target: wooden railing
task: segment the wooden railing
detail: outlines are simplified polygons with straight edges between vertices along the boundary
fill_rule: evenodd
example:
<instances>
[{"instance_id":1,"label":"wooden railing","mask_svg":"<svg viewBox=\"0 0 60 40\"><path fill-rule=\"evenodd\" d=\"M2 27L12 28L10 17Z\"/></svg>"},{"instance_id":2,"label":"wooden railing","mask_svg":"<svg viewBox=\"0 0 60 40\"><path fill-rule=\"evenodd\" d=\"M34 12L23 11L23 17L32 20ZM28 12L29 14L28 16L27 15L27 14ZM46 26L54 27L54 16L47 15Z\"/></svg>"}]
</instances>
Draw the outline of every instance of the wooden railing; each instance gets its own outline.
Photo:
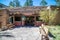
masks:
<instances>
[{"instance_id":1,"label":"wooden railing","mask_svg":"<svg viewBox=\"0 0 60 40\"><path fill-rule=\"evenodd\" d=\"M39 26L41 27L38 29L40 29L41 39L42 40L49 40L48 33L48 28L43 26Z\"/></svg>"}]
</instances>

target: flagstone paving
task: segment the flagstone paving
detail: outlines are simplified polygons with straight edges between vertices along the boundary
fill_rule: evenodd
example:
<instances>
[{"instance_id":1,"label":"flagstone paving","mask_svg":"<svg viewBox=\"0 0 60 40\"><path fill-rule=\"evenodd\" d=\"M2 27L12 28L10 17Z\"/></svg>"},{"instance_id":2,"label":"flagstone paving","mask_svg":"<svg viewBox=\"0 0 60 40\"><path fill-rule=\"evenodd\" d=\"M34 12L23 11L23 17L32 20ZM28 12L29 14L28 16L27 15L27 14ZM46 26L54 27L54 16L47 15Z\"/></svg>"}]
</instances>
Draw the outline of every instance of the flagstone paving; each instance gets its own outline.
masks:
<instances>
[{"instance_id":1,"label":"flagstone paving","mask_svg":"<svg viewBox=\"0 0 60 40\"><path fill-rule=\"evenodd\" d=\"M16 28L4 31L0 31L0 40L41 40L41 35L39 31L40 30L39 27L20 27ZM49 40L53 40L50 36L49 39Z\"/></svg>"},{"instance_id":2,"label":"flagstone paving","mask_svg":"<svg viewBox=\"0 0 60 40\"><path fill-rule=\"evenodd\" d=\"M39 27L22 27L18 28L15 28L11 30L8 30L4 31L4 35L2 34L0 35L0 39L3 40L41 40L40 32L39 31ZM1 32L0 31L0 33L1 33ZM1 35L2 35L2 36L1 37Z\"/></svg>"}]
</instances>

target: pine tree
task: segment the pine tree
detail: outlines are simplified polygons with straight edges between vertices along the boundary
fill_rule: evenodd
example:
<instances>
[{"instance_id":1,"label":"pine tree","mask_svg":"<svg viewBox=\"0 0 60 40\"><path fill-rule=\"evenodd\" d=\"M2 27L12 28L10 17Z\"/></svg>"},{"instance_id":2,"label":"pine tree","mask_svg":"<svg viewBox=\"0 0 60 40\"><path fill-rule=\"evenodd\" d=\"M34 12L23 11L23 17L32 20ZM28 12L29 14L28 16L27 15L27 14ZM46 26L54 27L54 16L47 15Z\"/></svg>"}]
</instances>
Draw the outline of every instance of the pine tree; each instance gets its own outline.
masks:
<instances>
[{"instance_id":1,"label":"pine tree","mask_svg":"<svg viewBox=\"0 0 60 40\"><path fill-rule=\"evenodd\" d=\"M47 5L47 2L44 0L42 0L40 4L40 5L45 6Z\"/></svg>"},{"instance_id":2,"label":"pine tree","mask_svg":"<svg viewBox=\"0 0 60 40\"><path fill-rule=\"evenodd\" d=\"M20 7L21 6L19 0L13 0L13 1L15 5L15 7Z\"/></svg>"},{"instance_id":3,"label":"pine tree","mask_svg":"<svg viewBox=\"0 0 60 40\"><path fill-rule=\"evenodd\" d=\"M29 4L28 5L28 0L26 0L25 4L24 5L24 6L28 6Z\"/></svg>"},{"instance_id":4,"label":"pine tree","mask_svg":"<svg viewBox=\"0 0 60 40\"><path fill-rule=\"evenodd\" d=\"M33 6L33 1L31 0L26 0L25 4L23 5L26 6Z\"/></svg>"},{"instance_id":5,"label":"pine tree","mask_svg":"<svg viewBox=\"0 0 60 40\"><path fill-rule=\"evenodd\" d=\"M60 6L60 0L55 0L56 4L56 6Z\"/></svg>"},{"instance_id":6,"label":"pine tree","mask_svg":"<svg viewBox=\"0 0 60 40\"><path fill-rule=\"evenodd\" d=\"M11 1L9 4L10 7L14 7L16 5Z\"/></svg>"},{"instance_id":7,"label":"pine tree","mask_svg":"<svg viewBox=\"0 0 60 40\"><path fill-rule=\"evenodd\" d=\"M33 1L31 0L27 1L29 2L29 6L33 6Z\"/></svg>"}]
</instances>

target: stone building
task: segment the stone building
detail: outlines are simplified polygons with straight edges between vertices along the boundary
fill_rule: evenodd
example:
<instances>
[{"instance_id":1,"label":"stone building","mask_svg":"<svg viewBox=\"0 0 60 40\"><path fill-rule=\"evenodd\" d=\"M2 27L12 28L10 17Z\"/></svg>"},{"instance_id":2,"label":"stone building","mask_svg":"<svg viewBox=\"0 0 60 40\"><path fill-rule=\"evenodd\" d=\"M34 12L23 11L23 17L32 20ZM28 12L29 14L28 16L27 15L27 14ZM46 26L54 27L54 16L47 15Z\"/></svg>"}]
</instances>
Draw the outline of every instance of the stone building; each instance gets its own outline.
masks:
<instances>
[{"instance_id":1,"label":"stone building","mask_svg":"<svg viewBox=\"0 0 60 40\"><path fill-rule=\"evenodd\" d=\"M46 7L39 6L35 6L29 7L31 6L27 7L22 7L10 8L2 8L0 11L0 28L7 28L15 26L40 26L42 22L41 21L43 20L39 19L40 17L39 12L41 11L39 10L47 9L47 5ZM52 7L54 8L53 5Z\"/></svg>"}]
</instances>

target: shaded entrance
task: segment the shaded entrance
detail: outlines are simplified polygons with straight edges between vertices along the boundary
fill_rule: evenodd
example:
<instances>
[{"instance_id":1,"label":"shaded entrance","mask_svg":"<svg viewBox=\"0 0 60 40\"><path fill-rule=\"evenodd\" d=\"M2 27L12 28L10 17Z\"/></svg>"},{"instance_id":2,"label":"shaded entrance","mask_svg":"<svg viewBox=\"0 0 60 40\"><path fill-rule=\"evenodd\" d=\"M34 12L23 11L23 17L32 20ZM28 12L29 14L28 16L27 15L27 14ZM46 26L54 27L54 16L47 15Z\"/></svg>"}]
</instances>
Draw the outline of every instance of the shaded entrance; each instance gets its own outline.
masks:
<instances>
[{"instance_id":1,"label":"shaded entrance","mask_svg":"<svg viewBox=\"0 0 60 40\"><path fill-rule=\"evenodd\" d=\"M35 23L34 18L33 16L32 16L26 16L25 25L26 26L34 26L34 21Z\"/></svg>"},{"instance_id":2,"label":"shaded entrance","mask_svg":"<svg viewBox=\"0 0 60 40\"><path fill-rule=\"evenodd\" d=\"M15 16L15 26L22 26L21 16Z\"/></svg>"},{"instance_id":3,"label":"shaded entrance","mask_svg":"<svg viewBox=\"0 0 60 40\"><path fill-rule=\"evenodd\" d=\"M0 21L0 29L2 25L2 24Z\"/></svg>"}]
</instances>

